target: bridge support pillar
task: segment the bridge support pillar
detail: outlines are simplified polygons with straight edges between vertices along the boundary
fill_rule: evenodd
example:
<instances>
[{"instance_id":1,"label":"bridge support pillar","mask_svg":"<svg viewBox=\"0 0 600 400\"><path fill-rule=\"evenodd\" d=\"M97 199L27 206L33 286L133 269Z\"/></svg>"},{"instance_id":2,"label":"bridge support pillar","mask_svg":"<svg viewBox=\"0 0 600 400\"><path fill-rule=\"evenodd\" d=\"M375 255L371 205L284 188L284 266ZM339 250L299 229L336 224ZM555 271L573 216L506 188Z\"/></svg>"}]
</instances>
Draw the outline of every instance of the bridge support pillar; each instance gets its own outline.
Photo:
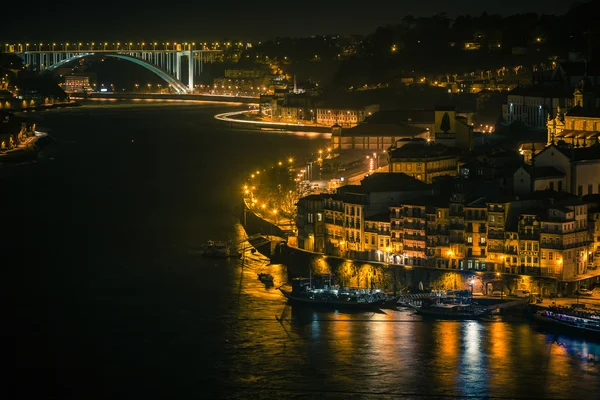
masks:
<instances>
[{"instance_id":1,"label":"bridge support pillar","mask_svg":"<svg viewBox=\"0 0 600 400\"><path fill-rule=\"evenodd\" d=\"M175 73L177 80L181 80L181 54L180 52L176 52L175 55Z\"/></svg>"},{"instance_id":2,"label":"bridge support pillar","mask_svg":"<svg viewBox=\"0 0 600 400\"><path fill-rule=\"evenodd\" d=\"M193 93L194 89L194 55L190 45L189 55L188 66L188 86L190 93Z\"/></svg>"}]
</instances>

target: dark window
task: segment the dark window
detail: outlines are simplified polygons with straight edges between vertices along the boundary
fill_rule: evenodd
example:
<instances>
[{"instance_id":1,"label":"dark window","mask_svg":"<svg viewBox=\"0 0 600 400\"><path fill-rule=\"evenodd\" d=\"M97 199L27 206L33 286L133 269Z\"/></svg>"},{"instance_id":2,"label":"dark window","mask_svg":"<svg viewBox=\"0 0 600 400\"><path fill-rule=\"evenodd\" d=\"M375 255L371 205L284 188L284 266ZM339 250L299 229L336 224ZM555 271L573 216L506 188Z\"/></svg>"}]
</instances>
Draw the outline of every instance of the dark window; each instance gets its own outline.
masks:
<instances>
[{"instance_id":1,"label":"dark window","mask_svg":"<svg viewBox=\"0 0 600 400\"><path fill-rule=\"evenodd\" d=\"M562 181L559 181L558 184L558 191L562 191Z\"/></svg>"},{"instance_id":2,"label":"dark window","mask_svg":"<svg viewBox=\"0 0 600 400\"><path fill-rule=\"evenodd\" d=\"M583 196L583 187L584 186L580 185L578 187L578 194L579 196Z\"/></svg>"},{"instance_id":3,"label":"dark window","mask_svg":"<svg viewBox=\"0 0 600 400\"><path fill-rule=\"evenodd\" d=\"M593 186L594 185L590 184L588 186L588 194L592 194L593 192Z\"/></svg>"}]
</instances>

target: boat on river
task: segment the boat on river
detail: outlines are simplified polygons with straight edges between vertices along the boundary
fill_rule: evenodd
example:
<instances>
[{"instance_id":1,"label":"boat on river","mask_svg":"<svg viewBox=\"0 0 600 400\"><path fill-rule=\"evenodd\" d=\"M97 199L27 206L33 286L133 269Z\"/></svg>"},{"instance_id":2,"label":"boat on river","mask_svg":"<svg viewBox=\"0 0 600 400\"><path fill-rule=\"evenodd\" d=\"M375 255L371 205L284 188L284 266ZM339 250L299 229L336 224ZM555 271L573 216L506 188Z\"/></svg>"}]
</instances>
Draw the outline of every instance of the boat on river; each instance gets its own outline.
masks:
<instances>
[{"instance_id":1,"label":"boat on river","mask_svg":"<svg viewBox=\"0 0 600 400\"><path fill-rule=\"evenodd\" d=\"M313 286L311 282L302 278L296 278L293 282L291 291L282 288L278 288L286 298L292 303L331 308L356 309L380 309L392 303L396 303L398 298L394 296L390 296L377 289L361 289L340 287L337 285L323 285L320 287Z\"/></svg>"},{"instance_id":2,"label":"boat on river","mask_svg":"<svg viewBox=\"0 0 600 400\"><path fill-rule=\"evenodd\" d=\"M600 311L587 308L577 308L571 307L553 306L543 311L533 314L533 320L539 324L551 329L570 334L582 335L592 337L596 339L600 339Z\"/></svg>"},{"instance_id":3,"label":"boat on river","mask_svg":"<svg viewBox=\"0 0 600 400\"><path fill-rule=\"evenodd\" d=\"M201 253L205 256L219 258L240 257L241 253L238 249L236 245L231 242L209 240L203 248Z\"/></svg>"},{"instance_id":4,"label":"boat on river","mask_svg":"<svg viewBox=\"0 0 600 400\"><path fill-rule=\"evenodd\" d=\"M274 283L274 278L271 274L265 273L259 273L258 275L258 279L263 283L266 285L273 285Z\"/></svg>"},{"instance_id":5,"label":"boat on river","mask_svg":"<svg viewBox=\"0 0 600 400\"><path fill-rule=\"evenodd\" d=\"M453 299L447 300L431 298L426 298L422 300L420 307L409 303L409 307L415 310L417 314L428 317L432 317L446 319L457 319L461 320L478 319L491 313L493 309L479 306L471 302L463 302L463 300L459 300Z\"/></svg>"}]
</instances>

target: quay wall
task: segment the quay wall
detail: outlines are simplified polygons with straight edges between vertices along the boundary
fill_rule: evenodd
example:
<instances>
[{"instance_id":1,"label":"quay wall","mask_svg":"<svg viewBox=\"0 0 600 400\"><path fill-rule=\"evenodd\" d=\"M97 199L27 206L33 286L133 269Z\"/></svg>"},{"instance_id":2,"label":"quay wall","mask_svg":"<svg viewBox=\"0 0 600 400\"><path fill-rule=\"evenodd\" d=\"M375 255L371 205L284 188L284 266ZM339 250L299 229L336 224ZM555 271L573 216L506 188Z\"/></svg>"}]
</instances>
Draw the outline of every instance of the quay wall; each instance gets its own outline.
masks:
<instances>
[{"instance_id":1,"label":"quay wall","mask_svg":"<svg viewBox=\"0 0 600 400\"><path fill-rule=\"evenodd\" d=\"M502 291L506 296L518 289L524 289L547 296L551 293L557 293L561 291L555 279L546 279L523 275L503 274L499 277L493 272L453 270L397 265L348 259L316 253L296 248L282 243L286 235L281 229L253 212L242 201L241 223L249 236L258 234L280 238L266 243L264 239L251 240L251 244L262 254L270 258L272 264L282 264L286 266L289 281L294 278L325 274L333 274L337 283L344 286L365 288L374 287L390 292L408 289L415 291L421 286L434 290L471 290L471 280L475 281L472 287L473 292L490 295L494 291Z\"/></svg>"},{"instance_id":2,"label":"quay wall","mask_svg":"<svg viewBox=\"0 0 600 400\"><path fill-rule=\"evenodd\" d=\"M242 201L242 211L240 217L240 221L248 236L252 236L258 234L266 236L275 236L281 238L286 237L280 228L268 221L262 218L247 207L246 203ZM275 247L279 241L267 242L259 237L249 241L259 252L267 257L271 258L275 252Z\"/></svg>"},{"instance_id":3,"label":"quay wall","mask_svg":"<svg viewBox=\"0 0 600 400\"><path fill-rule=\"evenodd\" d=\"M423 288L435 290L471 290L471 282L473 278L473 292L491 295L493 291L502 291L507 295L517 289L524 289L529 290L533 293L541 293L545 295L556 292L556 280L542 280L529 276L503 274L500 278L494 272L451 270L445 270L433 268L398 265L391 265L382 263L361 261L323 255L287 246L279 246L271 256L271 262L286 265L288 273L288 280L299 277L308 277L309 271L314 275L327 274L332 273L338 283L344 286L366 288L372 287L379 288L387 292L399 291L404 289L417 290L422 283Z\"/></svg>"}]
</instances>

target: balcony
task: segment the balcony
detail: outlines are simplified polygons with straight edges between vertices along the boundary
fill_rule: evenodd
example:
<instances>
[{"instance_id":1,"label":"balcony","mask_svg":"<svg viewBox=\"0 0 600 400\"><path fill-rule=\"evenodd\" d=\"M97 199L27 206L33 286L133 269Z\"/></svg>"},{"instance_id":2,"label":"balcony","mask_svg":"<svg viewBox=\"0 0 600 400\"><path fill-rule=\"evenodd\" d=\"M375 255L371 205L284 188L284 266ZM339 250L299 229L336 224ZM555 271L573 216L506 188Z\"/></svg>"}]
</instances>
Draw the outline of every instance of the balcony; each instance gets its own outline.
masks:
<instances>
[{"instance_id":1,"label":"balcony","mask_svg":"<svg viewBox=\"0 0 600 400\"><path fill-rule=\"evenodd\" d=\"M412 240L425 241L426 237L427 236L422 235L406 234L404 234L404 239L407 240Z\"/></svg>"},{"instance_id":2,"label":"balcony","mask_svg":"<svg viewBox=\"0 0 600 400\"><path fill-rule=\"evenodd\" d=\"M458 210L450 209L449 214L451 216L458 216L463 217L464 215L464 211L462 210Z\"/></svg>"},{"instance_id":3,"label":"balcony","mask_svg":"<svg viewBox=\"0 0 600 400\"><path fill-rule=\"evenodd\" d=\"M557 249L559 250L576 248L581 247L587 247L588 243L589 242L581 242L577 243L568 244L558 243L545 243L541 244L541 248L550 249Z\"/></svg>"},{"instance_id":4,"label":"balcony","mask_svg":"<svg viewBox=\"0 0 600 400\"><path fill-rule=\"evenodd\" d=\"M504 253L504 247L502 246L494 246L488 245L487 250L489 252L500 253Z\"/></svg>"},{"instance_id":5,"label":"balcony","mask_svg":"<svg viewBox=\"0 0 600 400\"><path fill-rule=\"evenodd\" d=\"M425 224L418 222L404 222L404 223L403 227L406 229L423 230L423 232L426 228Z\"/></svg>"},{"instance_id":6,"label":"balcony","mask_svg":"<svg viewBox=\"0 0 600 400\"><path fill-rule=\"evenodd\" d=\"M520 240L539 240L540 238L540 234L538 233L519 233L518 236Z\"/></svg>"},{"instance_id":7,"label":"balcony","mask_svg":"<svg viewBox=\"0 0 600 400\"><path fill-rule=\"evenodd\" d=\"M469 214L465 215L465 220L468 221L487 221L487 216L483 215L485 216L477 215L478 216L472 215L467 215Z\"/></svg>"},{"instance_id":8,"label":"balcony","mask_svg":"<svg viewBox=\"0 0 600 400\"><path fill-rule=\"evenodd\" d=\"M454 223L456 224L450 224L449 227L450 230L459 230L464 231L466 225L462 224Z\"/></svg>"},{"instance_id":9,"label":"balcony","mask_svg":"<svg viewBox=\"0 0 600 400\"><path fill-rule=\"evenodd\" d=\"M449 239L449 242L452 243L464 243L465 241L464 237L455 237L451 236Z\"/></svg>"},{"instance_id":10,"label":"balcony","mask_svg":"<svg viewBox=\"0 0 600 400\"><path fill-rule=\"evenodd\" d=\"M490 230L488 233L488 239L493 239L504 240L504 231Z\"/></svg>"}]
</instances>

